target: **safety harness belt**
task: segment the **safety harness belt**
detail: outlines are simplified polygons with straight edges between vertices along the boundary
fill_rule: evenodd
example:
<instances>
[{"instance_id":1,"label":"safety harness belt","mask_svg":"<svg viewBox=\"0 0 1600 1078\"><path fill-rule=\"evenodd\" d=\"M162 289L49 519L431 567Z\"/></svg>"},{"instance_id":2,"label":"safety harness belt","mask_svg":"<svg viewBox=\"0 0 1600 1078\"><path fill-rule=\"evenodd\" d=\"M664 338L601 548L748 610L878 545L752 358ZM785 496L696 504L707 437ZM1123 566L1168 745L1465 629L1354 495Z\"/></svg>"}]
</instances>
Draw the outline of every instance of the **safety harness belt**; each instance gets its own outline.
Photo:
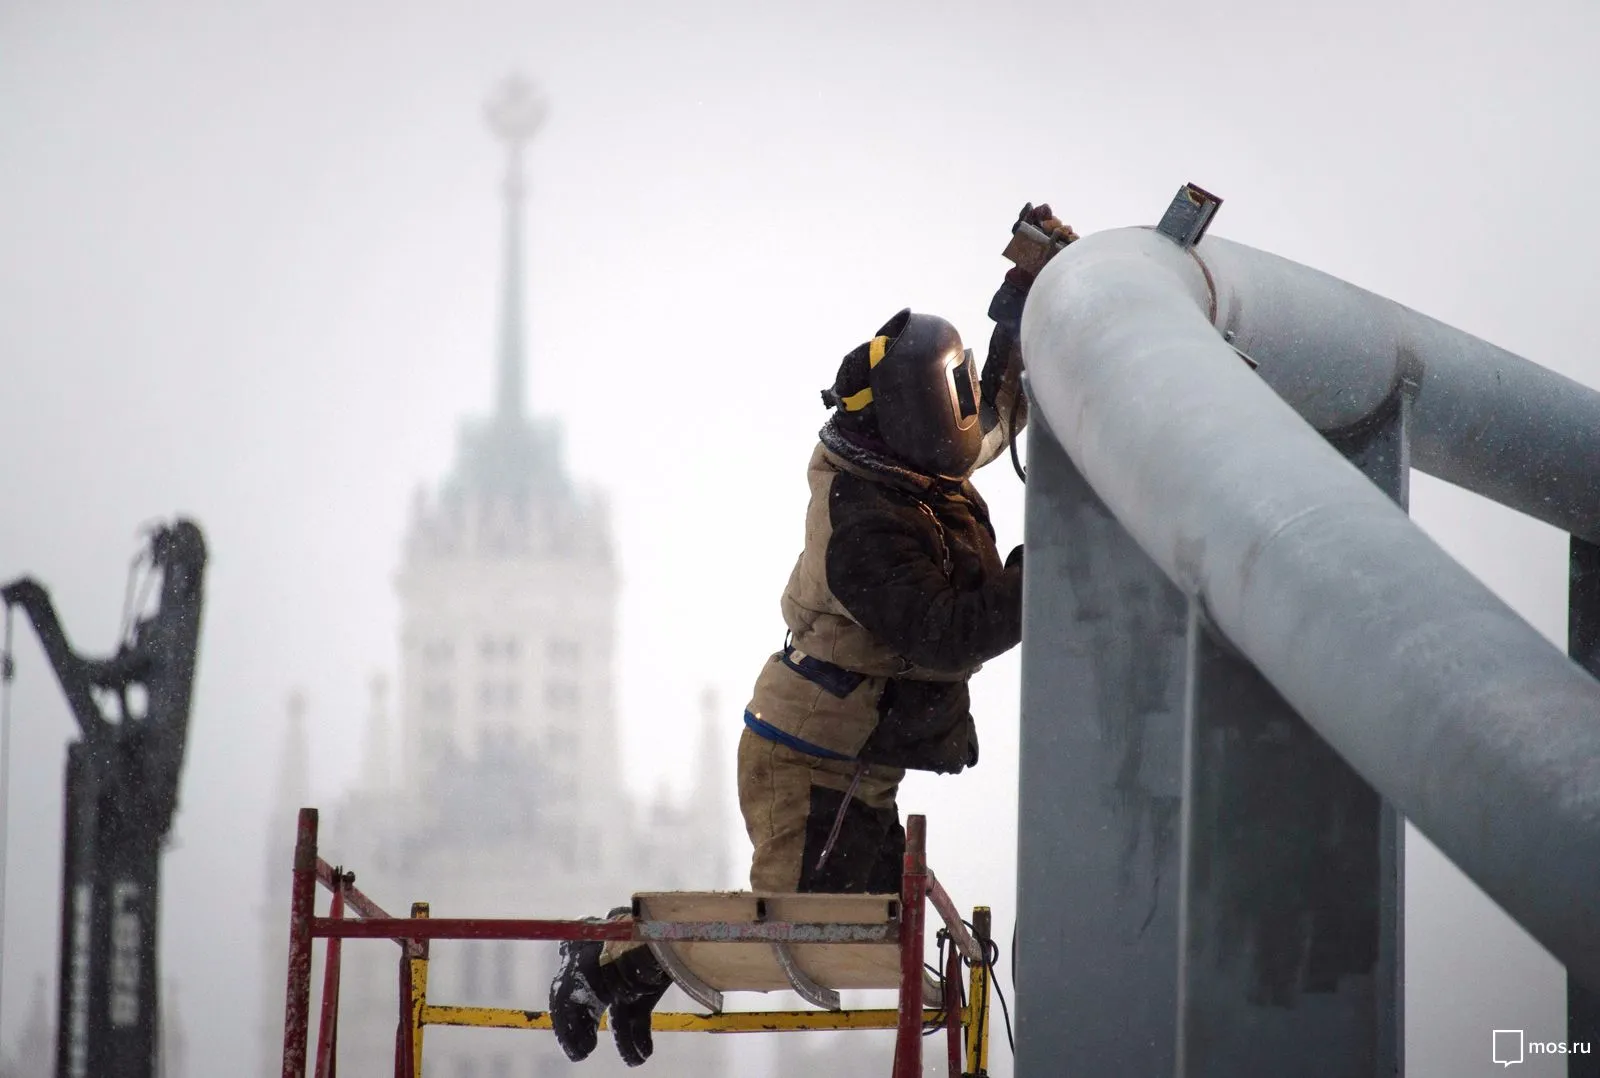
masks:
<instances>
[{"instance_id":1,"label":"safety harness belt","mask_svg":"<svg viewBox=\"0 0 1600 1078\"><path fill-rule=\"evenodd\" d=\"M837 761L852 762L855 758L811 743L778 728L757 717L747 709L744 713L744 720L746 727L758 736L804 754Z\"/></svg>"}]
</instances>

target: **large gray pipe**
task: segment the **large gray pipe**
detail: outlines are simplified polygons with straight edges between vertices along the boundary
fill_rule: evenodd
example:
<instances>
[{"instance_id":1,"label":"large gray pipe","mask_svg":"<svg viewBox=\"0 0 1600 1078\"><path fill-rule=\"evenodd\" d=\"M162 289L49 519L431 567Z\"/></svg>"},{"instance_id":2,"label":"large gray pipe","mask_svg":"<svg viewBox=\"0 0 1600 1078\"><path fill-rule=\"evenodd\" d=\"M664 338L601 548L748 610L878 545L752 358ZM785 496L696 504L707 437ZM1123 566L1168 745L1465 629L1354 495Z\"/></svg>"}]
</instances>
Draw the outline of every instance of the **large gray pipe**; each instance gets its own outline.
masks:
<instances>
[{"instance_id":1,"label":"large gray pipe","mask_svg":"<svg viewBox=\"0 0 1600 1078\"><path fill-rule=\"evenodd\" d=\"M1214 283L1215 324L1260 365L1261 377L1324 434L1361 422L1401 381L1412 383L1413 465L1425 471L1594 542L1600 542L1600 393L1445 324L1305 266L1221 239L1207 239L1195 251Z\"/></svg>"},{"instance_id":2,"label":"large gray pipe","mask_svg":"<svg viewBox=\"0 0 1600 1078\"><path fill-rule=\"evenodd\" d=\"M1313 271L1236 245L1207 239L1196 256L1148 229L1088 236L1058 256L1038 279L1023 315L1023 342L1033 398L1074 463L1132 536L1338 752L1579 978L1600 986L1600 687L1427 537L1285 402L1292 401L1319 427L1337 428L1366 416L1395 383L1397 355L1416 388L1416 458L1432 471L1558 522L1596 521L1578 473L1600 475L1585 429L1548 431L1524 445L1510 417L1575 423L1596 395L1462 334ZM1213 325L1213 316L1262 367L1253 373ZM1485 445L1536 456L1536 469L1500 458Z\"/></svg>"}]
</instances>

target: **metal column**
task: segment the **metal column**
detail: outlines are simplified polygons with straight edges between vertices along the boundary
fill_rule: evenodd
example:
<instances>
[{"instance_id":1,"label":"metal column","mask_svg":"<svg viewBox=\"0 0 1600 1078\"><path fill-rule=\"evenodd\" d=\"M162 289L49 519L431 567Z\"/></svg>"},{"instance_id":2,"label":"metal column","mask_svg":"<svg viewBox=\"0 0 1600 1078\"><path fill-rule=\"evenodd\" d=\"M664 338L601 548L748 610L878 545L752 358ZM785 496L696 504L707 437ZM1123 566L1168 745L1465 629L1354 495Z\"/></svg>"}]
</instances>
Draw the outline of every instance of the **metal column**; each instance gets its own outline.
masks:
<instances>
[{"instance_id":1,"label":"metal column","mask_svg":"<svg viewBox=\"0 0 1600 1078\"><path fill-rule=\"evenodd\" d=\"M1015 955L1018 1078L1054 1078L1058 1075L1160 1075L1173 1073L1177 998L1178 821L1184 690L1185 604L1183 597L1117 522L1076 470L1036 410L1028 443L1018 873L1018 922Z\"/></svg>"},{"instance_id":2,"label":"metal column","mask_svg":"<svg viewBox=\"0 0 1600 1078\"><path fill-rule=\"evenodd\" d=\"M1571 658L1591 674L1600 677L1600 547L1574 535L1570 540L1569 581L1568 651ZM1568 1055L1568 1078L1600 1078L1600 1056L1593 1055L1592 1046L1600 1037L1600 986L1582 984L1569 972L1568 977L1568 1042L1582 1041L1591 1045L1591 1053Z\"/></svg>"},{"instance_id":3,"label":"metal column","mask_svg":"<svg viewBox=\"0 0 1600 1078\"><path fill-rule=\"evenodd\" d=\"M1249 664L1222 640L1119 525L1037 417L1029 445L1020 784L1017 1075L1024 1078L1062 1073L1396 1075L1402 1071L1402 821ZM1407 408L1398 396L1375 422L1333 444L1403 508L1408 496Z\"/></svg>"},{"instance_id":4,"label":"metal column","mask_svg":"<svg viewBox=\"0 0 1600 1078\"><path fill-rule=\"evenodd\" d=\"M1209 628L1199 602L1191 604L1188 736L1186 740L1178 1073L1186 1078L1294 1074L1308 1078L1388 1078L1402 1073L1403 1040L1401 959L1402 823L1367 783L1311 728L1251 664ZM1330 441L1404 508L1409 472L1405 399L1397 396L1364 431Z\"/></svg>"}]
</instances>

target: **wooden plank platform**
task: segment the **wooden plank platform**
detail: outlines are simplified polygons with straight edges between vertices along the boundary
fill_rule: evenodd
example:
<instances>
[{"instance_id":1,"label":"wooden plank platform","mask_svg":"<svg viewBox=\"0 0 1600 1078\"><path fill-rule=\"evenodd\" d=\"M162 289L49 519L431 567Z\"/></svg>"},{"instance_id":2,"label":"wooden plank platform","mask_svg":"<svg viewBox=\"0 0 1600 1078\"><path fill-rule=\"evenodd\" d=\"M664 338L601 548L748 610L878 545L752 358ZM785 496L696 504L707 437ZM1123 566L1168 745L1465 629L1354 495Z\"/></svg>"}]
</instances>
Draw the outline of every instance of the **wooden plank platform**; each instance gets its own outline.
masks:
<instances>
[{"instance_id":1,"label":"wooden plank platform","mask_svg":"<svg viewBox=\"0 0 1600 1078\"><path fill-rule=\"evenodd\" d=\"M898 918L900 896L736 892L649 892L634 895L634 913L641 919L681 922L750 923L770 922L858 924L886 924ZM900 953L896 942L836 944L803 943L789 945L797 966L818 985L839 990L868 989L898 989L900 982ZM721 991L781 992L792 987L770 943L683 942L672 944L681 961L706 984Z\"/></svg>"}]
</instances>

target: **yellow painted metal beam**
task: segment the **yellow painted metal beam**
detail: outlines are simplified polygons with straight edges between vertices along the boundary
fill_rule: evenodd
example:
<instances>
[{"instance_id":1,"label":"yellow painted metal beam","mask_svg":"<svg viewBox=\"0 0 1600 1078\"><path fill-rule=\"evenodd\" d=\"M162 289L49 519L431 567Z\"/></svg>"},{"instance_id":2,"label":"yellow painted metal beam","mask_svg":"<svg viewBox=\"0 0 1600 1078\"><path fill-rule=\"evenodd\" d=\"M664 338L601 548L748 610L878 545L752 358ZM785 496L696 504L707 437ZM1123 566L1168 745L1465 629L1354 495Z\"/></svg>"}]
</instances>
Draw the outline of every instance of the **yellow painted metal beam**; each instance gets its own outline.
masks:
<instances>
[{"instance_id":1,"label":"yellow painted metal beam","mask_svg":"<svg viewBox=\"0 0 1600 1078\"><path fill-rule=\"evenodd\" d=\"M966 1072L970 1074L987 1074L989 1050L991 977L989 965L985 962L970 966L968 1001L963 1017L966 1047ZM974 907L973 923L978 928L979 946L986 949L991 946L989 938L991 912L989 907Z\"/></svg>"},{"instance_id":2,"label":"yellow painted metal beam","mask_svg":"<svg viewBox=\"0 0 1600 1078\"><path fill-rule=\"evenodd\" d=\"M422 1078L424 1029L426 1024L423 1017L427 1009L427 990L429 955L428 941L421 941L419 954L413 957L409 951L407 960L411 982L411 1028L414 1078ZM411 913L412 918L425 919L429 917L429 903L417 902L412 904Z\"/></svg>"}]
</instances>

